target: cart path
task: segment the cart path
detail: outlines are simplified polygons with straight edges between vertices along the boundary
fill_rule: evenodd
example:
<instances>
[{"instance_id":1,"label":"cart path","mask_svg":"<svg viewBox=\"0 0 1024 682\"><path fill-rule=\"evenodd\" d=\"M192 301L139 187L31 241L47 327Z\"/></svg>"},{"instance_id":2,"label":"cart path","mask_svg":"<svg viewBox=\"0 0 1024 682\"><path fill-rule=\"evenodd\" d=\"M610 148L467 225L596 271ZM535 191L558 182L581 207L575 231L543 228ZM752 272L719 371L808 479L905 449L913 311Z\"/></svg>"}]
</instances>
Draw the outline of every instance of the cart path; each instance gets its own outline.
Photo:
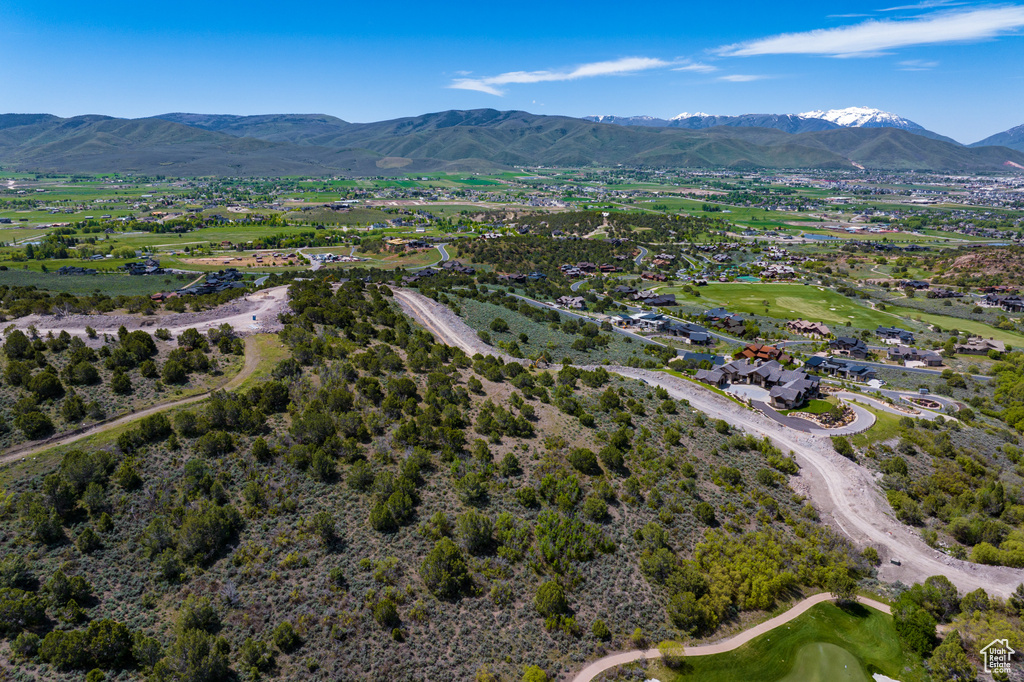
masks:
<instances>
[{"instance_id":1,"label":"cart path","mask_svg":"<svg viewBox=\"0 0 1024 682\"><path fill-rule=\"evenodd\" d=\"M964 593L982 588L991 595L1007 598L1024 578L1021 571L1008 567L982 565L956 559L927 546L916 531L897 520L876 482L876 474L836 453L828 436L801 433L781 425L765 416L734 403L698 385L663 372L616 366L603 366L607 371L665 388L674 399L688 401L692 407L714 418L721 418L735 428L759 437L769 437L784 453L792 451L801 467L801 473L790 480L795 490L811 499L827 520L859 547L873 546L884 562L878 569L879 579L889 582L899 580L908 585L934 575L945 575ZM462 349L469 354L482 353L514 360L482 342L471 328L448 308L416 292L395 288L394 293L402 307L442 342ZM899 564L888 563L890 559L899 560Z\"/></svg>"},{"instance_id":2,"label":"cart path","mask_svg":"<svg viewBox=\"0 0 1024 682\"><path fill-rule=\"evenodd\" d=\"M725 653L736 649L757 637L791 621L804 613L812 607L820 603L831 600L831 594L822 593L804 599L782 614L746 630L722 642L698 646L683 646L685 656L704 656ZM606 656L588 665L573 678L571 682L590 682L609 669L637 661L658 659L662 657L661 651L657 649L627 651ZM891 612L889 606L874 600L858 596L857 601L861 604L875 609L887 614Z\"/></svg>"},{"instance_id":3,"label":"cart path","mask_svg":"<svg viewBox=\"0 0 1024 682\"><path fill-rule=\"evenodd\" d=\"M52 448L72 443L113 428L124 425L155 414L204 400L213 393L221 390L230 391L240 386L256 369L260 360L258 348L254 340L246 337L244 364L237 374L205 392L184 398L162 403L118 417L112 417L68 433L58 434L42 441L33 441L10 448L0 456L0 465L6 465L38 454Z\"/></svg>"}]
</instances>

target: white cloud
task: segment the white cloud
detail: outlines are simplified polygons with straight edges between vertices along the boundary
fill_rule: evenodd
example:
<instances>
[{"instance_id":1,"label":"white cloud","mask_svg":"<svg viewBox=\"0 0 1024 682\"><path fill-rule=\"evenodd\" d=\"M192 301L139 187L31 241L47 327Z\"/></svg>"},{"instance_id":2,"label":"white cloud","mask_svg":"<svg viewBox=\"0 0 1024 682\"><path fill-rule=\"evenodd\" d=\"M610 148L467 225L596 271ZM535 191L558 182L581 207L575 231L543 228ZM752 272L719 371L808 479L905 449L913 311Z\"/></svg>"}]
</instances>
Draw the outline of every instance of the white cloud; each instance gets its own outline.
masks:
<instances>
[{"instance_id":1,"label":"white cloud","mask_svg":"<svg viewBox=\"0 0 1024 682\"><path fill-rule=\"evenodd\" d=\"M496 76L479 78L456 78L447 88L473 90L499 96L504 95L504 90L500 87L506 85L545 82L567 81L599 76L621 75L654 69L669 67L671 63L659 59L643 57L628 57L622 59L584 64L569 70L555 71L523 71L507 72Z\"/></svg>"},{"instance_id":2,"label":"white cloud","mask_svg":"<svg viewBox=\"0 0 1024 682\"><path fill-rule=\"evenodd\" d=\"M886 12L931 9L949 7L963 6L968 3L952 0L925 0L915 4L898 6L882 9L877 11Z\"/></svg>"},{"instance_id":3,"label":"white cloud","mask_svg":"<svg viewBox=\"0 0 1024 682\"><path fill-rule=\"evenodd\" d=\"M762 75L736 74L720 76L719 80L731 82L750 82L770 78L770 76Z\"/></svg>"},{"instance_id":4,"label":"white cloud","mask_svg":"<svg viewBox=\"0 0 1024 682\"><path fill-rule=\"evenodd\" d=\"M901 70L906 71L927 71L939 66L939 62L937 61L918 59L906 60L899 63Z\"/></svg>"},{"instance_id":5,"label":"white cloud","mask_svg":"<svg viewBox=\"0 0 1024 682\"><path fill-rule=\"evenodd\" d=\"M807 54L843 57L871 54L877 55L888 49L920 45L981 40L1005 34L1024 25L1024 6L1003 6L942 12L907 20L872 20L850 26L779 35L757 40L721 47L715 52L724 56L744 56L782 54Z\"/></svg>"},{"instance_id":6,"label":"white cloud","mask_svg":"<svg viewBox=\"0 0 1024 682\"><path fill-rule=\"evenodd\" d=\"M708 64L697 62L689 62L688 60L672 68L673 71L685 71L703 73L709 73L717 71L718 67Z\"/></svg>"}]
</instances>

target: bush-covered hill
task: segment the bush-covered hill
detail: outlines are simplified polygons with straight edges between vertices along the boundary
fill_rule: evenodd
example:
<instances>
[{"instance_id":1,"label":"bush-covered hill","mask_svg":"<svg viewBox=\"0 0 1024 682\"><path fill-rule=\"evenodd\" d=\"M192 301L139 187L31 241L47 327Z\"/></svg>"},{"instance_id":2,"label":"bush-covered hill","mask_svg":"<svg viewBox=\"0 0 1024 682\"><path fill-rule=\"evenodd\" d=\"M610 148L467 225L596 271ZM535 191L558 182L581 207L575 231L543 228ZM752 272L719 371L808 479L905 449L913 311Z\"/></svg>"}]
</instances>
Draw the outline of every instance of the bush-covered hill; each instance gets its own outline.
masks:
<instances>
[{"instance_id":1,"label":"bush-covered hill","mask_svg":"<svg viewBox=\"0 0 1024 682\"><path fill-rule=\"evenodd\" d=\"M529 664L555 675L629 639L706 635L740 622L745 611L770 609L805 585L840 589L870 566L818 520L814 509L785 485L797 464L766 442L743 436L643 384L571 367L542 372L439 345L400 313L386 289L351 281L333 293L329 285L309 280L292 285L293 311L280 335L293 355L275 368L272 380L241 393L219 394L193 408L144 419L105 449L67 453L51 473L13 482L0 500L0 652L37 679L80 679L86 669L124 670L123 677L197 681L264 677L343 680L466 680L485 667L502 679L519 679Z\"/></svg>"}]
</instances>

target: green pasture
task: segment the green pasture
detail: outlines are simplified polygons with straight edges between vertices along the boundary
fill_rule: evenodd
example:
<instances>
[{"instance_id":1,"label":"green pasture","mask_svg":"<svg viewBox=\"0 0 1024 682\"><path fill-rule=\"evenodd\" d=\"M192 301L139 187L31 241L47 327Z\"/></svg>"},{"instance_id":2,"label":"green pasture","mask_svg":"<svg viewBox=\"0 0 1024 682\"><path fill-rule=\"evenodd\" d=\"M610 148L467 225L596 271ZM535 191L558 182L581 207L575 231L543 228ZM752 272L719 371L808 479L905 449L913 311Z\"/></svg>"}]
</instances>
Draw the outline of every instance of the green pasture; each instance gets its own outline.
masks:
<instances>
[{"instance_id":1,"label":"green pasture","mask_svg":"<svg viewBox=\"0 0 1024 682\"><path fill-rule=\"evenodd\" d=\"M813 607L790 622L772 630L731 652L708 656L687 656L678 668L670 669L660 663L654 663L649 675L665 682L739 682L872 682L872 674L880 673L905 682L918 682L927 679L919 657L901 648L891 616L860 605L843 608L826 601Z\"/></svg>"},{"instance_id":2,"label":"green pasture","mask_svg":"<svg viewBox=\"0 0 1024 682\"><path fill-rule=\"evenodd\" d=\"M673 293L684 302L710 308L722 306L732 312L762 315L779 319L805 319L843 326L848 321L856 328L873 328L879 325L891 325L898 321L895 316L871 309L829 289L813 285L787 284L738 283L714 283L700 289L700 298L685 293L680 287L658 287L659 293Z\"/></svg>"}]
</instances>

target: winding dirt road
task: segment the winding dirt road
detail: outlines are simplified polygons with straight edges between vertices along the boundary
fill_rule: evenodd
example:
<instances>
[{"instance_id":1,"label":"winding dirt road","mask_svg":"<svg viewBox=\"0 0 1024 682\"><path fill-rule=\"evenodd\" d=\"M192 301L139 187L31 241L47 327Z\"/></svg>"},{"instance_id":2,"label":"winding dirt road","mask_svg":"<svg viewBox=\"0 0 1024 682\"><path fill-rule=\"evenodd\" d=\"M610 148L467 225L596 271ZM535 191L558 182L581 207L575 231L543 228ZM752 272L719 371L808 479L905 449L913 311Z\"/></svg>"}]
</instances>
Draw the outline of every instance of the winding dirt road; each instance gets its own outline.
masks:
<instances>
[{"instance_id":1,"label":"winding dirt road","mask_svg":"<svg viewBox=\"0 0 1024 682\"><path fill-rule=\"evenodd\" d=\"M244 364L239 372L208 391L188 397L162 403L118 417L113 417L74 431L69 433L58 434L45 440L29 442L9 449L0 456L0 466L30 457L55 447L73 443L106 430L130 423L155 414L200 401L210 396L213 392L221 390L231 391L241 385L257 369L260 358L257 344L250 338L246 338Z\"/></svg>"},{"instance_id":2,"label":"winding dirt road","mask_svg":"<svg viewBox=\"0 0 1024 682\"><path fill-rule=\"evenodd\" d=\"M1006 597L1024 580L1024 572L1007 567L981 565L955 559L927 546L915 531L896 520L871 471L837 454L828 437L797 432L783 426L759 413L748 410L694 383L660 372L617 366L604 366L607 371L665 388L674 399L688 401L692 407L713 417L724 419L733 427L760 437L768 437L785 452L792 452L803 469L791 482L794 488L808 496L828 520L859 547L876 547L884 562L878 569L879 578L886 581L921 582L931 575L946 575L963 593L983 587L991 595ZM472 329L446 307L416 292L395 288L394 292L397 300L407 312L443 342L462 349L470 355L477 353L501 355L497 350L482 343ZM900 561L900 565L889 563L890 558Z\"/></svg>"},{"instance_id":3,"label":"winding dirt road","mask_svg":"<svg viewBox=\"0 0 1024 682\"><path fill-rule=\"evenodd\" d=\"M255 292L207 311L200 312L174 313L156 316L120 315L71 315L63 316L34 314L15 320L14 325L17 329L26 330L33 325L40 334L64 331L77 336L86 336L86 327L90 326L100 333L115 333L123 324L129 331L140 330L153 331L158 328L167 328L174 337L189 328L194 328L202 333L226 323L232 326L239 335L275 331L281 327L277 315L287 309L288 285Z\"/></svg>"},{"instance_id":4,"label":"winding dirt road","mask_svg":"<svg viewBox=\"0 0 1024 682\"><path fill-rule=\"evenodd\" d=\"M683 651L685 656L705 656L725 653L736 649L757 637L791 621L819 603L832 600L829 593L821 593L804 599L782 614L742 632L731 638L717 643L699 646L684 646ZM571 682L590 682L609 669L640 660L654 660L662 657L662 652L657 649L627 651L606 656L591 663L573 678ZM889 606L874 600L857 596L858 602L887 614L891 612Z\"/></svg>"}]
</instances>

